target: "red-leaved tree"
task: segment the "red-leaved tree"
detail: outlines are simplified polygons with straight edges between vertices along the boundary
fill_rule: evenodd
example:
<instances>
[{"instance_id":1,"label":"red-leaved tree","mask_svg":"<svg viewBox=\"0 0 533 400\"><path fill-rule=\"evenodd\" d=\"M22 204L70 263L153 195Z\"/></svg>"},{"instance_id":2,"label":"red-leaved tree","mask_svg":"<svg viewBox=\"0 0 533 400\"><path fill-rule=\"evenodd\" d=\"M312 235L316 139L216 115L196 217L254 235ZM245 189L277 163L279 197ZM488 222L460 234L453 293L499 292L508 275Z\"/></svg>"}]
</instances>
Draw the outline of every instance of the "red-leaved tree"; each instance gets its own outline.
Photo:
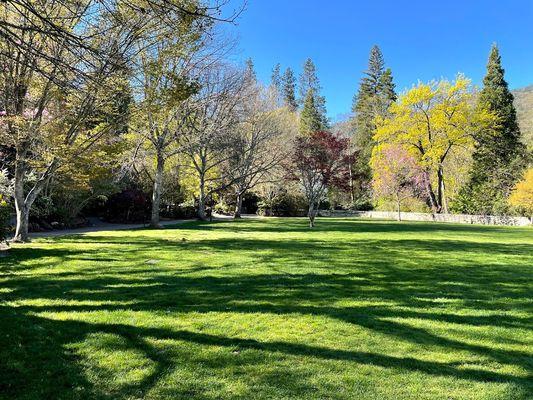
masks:
<instances>
[{"instance_id":1,"label":"red-leaved tree","mask_svg":"<svg viewBox=\"0 0 533 400\"><path fill-rule=\"evenodd\" d=\"M290 177L300 183L308 203L308 214L310 227L314 227L319 205L323 199L328 189L335 188L343 190L349 190L350 166L353 161L353 157L349 152L349 143L348 139L338 137L330 132L321 131L297 137L291 164Z\"/></svg>"}]
</instances>

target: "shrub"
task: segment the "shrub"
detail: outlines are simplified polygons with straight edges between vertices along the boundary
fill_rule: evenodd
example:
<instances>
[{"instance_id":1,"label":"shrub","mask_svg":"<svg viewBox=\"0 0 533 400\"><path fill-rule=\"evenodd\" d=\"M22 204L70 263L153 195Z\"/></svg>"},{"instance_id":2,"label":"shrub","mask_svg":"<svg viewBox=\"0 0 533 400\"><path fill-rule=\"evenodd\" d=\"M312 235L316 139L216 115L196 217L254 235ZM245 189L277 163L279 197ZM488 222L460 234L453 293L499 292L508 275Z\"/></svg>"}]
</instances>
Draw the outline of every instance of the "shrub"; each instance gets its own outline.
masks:
<instances>
[{"instance_id":1,"label":"shrub","mask_svg":"<svg viewBox=\"0 0 533 400\"><path fill-rule=\"evenodd\" d=\"M282 217L301 216L305 216L307 212L307 204L303 196L284 193L275 197L272 201L268 202L262 201L258 203L258 209L257 214L265 216L278 216Z\"/></svg>"},{"instance_id":2,"label":"shrub","mask_svg":"<svg viewBox=\"0 0 533 400\"><path fill-rule=\"evenodd\" d=\"M140 223L148 221L151 207L151 200L149 195L141 190L132 188L133 189L126 189L109 197L105 205L105 219L110 222L131 223Z\"/></svg>"}]
</instances>

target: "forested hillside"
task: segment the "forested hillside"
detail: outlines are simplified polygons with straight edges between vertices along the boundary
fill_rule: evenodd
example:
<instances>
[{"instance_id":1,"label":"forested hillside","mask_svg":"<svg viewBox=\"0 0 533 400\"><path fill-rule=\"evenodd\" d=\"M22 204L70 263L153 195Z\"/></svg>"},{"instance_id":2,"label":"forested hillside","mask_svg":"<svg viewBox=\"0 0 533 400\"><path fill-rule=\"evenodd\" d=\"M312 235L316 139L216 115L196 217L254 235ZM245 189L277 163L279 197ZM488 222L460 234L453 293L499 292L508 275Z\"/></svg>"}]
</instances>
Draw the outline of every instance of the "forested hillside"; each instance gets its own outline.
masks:
<instances>
[{"instance_id":1,"label":"forested hillside","mask_svg":"<svg viewBox=\"0 0 533 400\"><path fill-rule=\"evenodd\" d=\"M529 148L533 148L533 85L513 91L515 98L515 105L521 130L523 134L525 142L526 142Z\"/></svg>"}]
</instances>

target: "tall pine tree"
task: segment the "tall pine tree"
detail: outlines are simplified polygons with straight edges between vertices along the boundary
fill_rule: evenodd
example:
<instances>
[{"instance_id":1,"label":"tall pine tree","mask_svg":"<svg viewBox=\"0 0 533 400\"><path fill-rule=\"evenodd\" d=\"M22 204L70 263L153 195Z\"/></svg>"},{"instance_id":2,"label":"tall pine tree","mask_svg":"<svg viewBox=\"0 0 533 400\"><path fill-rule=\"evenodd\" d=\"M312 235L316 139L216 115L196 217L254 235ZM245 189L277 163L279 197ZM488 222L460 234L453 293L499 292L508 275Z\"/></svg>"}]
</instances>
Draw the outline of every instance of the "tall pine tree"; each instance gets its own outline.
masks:
<instances>
[{"instance_id":1,"label":"tall pine tree","mask_svg":"<svg viewBox=\"0 0 533 400\"><path fill-rule=\"evenodd\" d=\"M301 135L308 135L312 133L320 131L325 129L321 116L320 112L317 105L315 101L316 96L313 89L309 89L304 101L304 104L300 116L300 125L299 130Z\"/></svg>"},{"instance_id":2,"label":"tall pine tree","mask_svg":"<svg viewBox=\"0 0 533 400\"><path fill-rule=\"evenodd\" d=\"M371 50L369 59L368 70L365 72L360 84L358 92L354 99L352 110L354 114L352 122L354 126L354 137L353 141L359 152L357 164L355 167L356 173L359 179L356 196L361 203L370 199L370 182L372 178L371 169L369 163L374 145L373 138L376 126L374 121L377 116L385 116L389 107L397 98L391 70L385 68L385 62L381 51L378 46L374 46Z\"/></svg>"},{"instance_id":3,"label":"tall pine tree","mask_svg":"<svg viewBox=\"0 0 533 400\"><path fill-rule=\"evenodd\" d=\"M279 63L274 66L274 67L272 71L271 78L271 86L275 88L278 92L281 92L282 88L282 80L281 75L280 64Z\"/></svg>"},{"instance_id":4,"label":"tall pine tree","mask_svg":"<svg viewBox=\"0 0 533 400\"><path fill-rule=\"evenodd\" d=\"M284 106L285 106L292 112L296 112L298 107L296 97L296 79L294 73L291 68L287 68L282 78L282 94Z\"/></svg>"},{"instance_id":5,"label":"tall pine tree","mask_svg":"<svg viewBox=\"0 0 533 400\"><path fill-rule=\"evenodd\" d=\"M321 96L321 86L317 74L316 66L310 58L305 61L302 72L299 78L299 103L303 108L304 104L311 89L314 96L314 102L320 115L321 120L321 124L325 127L329 126L329 122L327 118L326 104L325 97Z\"/></svg>"},{"instance_id":6,"label":"tall pine tree","mask_svg":"<svg viewBox=\"0 0 533 400\"><path fill-rule=\"evenodd\" d=\"M487 214L500 214L507 211L507 199L514 185L521 175L525 166L526 156L526 150L524 145L521 141L521 135L513 102L514 98L505 79L505 72L501 63L501 57L497 46L493 45L489 56L486 75L483 81L483 88L480 93L478 103L479 107L489 111L497 117L497 121L494 126L477 134L472 168L469 182L461 194L458 208L463 212Z\"/></svg>"},{"instance_id":7,"label":"tall pine tree","mask_svg":"<svg viewBox=\"0 0 533 400\"><path fill-rule=\"evenodd\" d=\"M253 62L252 58L248 58L246 61L245 70L246 78L250 80L252 82L257 82L257 76L255 70L254 62Z\"/></svg>"}]
</instances>

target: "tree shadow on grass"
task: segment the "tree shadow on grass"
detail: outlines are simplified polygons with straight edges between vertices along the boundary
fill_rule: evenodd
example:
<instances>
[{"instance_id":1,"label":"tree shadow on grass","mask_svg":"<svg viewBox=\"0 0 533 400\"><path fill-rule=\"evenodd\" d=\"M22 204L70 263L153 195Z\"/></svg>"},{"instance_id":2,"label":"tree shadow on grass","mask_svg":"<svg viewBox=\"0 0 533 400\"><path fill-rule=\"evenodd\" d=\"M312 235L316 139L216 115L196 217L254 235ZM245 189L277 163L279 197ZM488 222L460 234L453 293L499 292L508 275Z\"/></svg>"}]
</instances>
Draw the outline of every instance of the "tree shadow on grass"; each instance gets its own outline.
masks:
<instances>
[{"instance_id":1,"label":"tree shadow on grass","mask_svg":"<svg viewBox=\"0 0 533 400\"><path fill-rule=\"evenodd\" d=\"M7 398L41 398L70 399L84 398L97 399L124 399L133 397L140 398L154 388L176 366L176 360L151 345L150 340L171 340L203 346L212 346L226 348L234 355L246 350L282 356L310 357L314 359L344 361L405 371L420 372L431 376L448 377L479 382L511 383L523 389L524 393L531 392L531 382L525 377L512 376L502 373L472 368L458 368L453 363L426 361L410 357L389 356L377 353L343 350L279 341L262 341L180 330L149 328L120 324L96 324L74 321L58 321L16 312L11 309L0 309L3 316L3 328L0 332L0 340L9 346L2 347L0 390ZM147 376L109 392L87 380L76 355L67 349L71 343L82 341L92 334L110 334L124 338L125 346L141 353L156 366ZM240 365L250 362L260 364L262 357L258 354L238 361ZM225 365L227 361L219 362L214 359L203 367L214 370ZM294 388L298 392L306 386L305 382L301 382ZM115 348L107 348L111 353Z\"/></svg>"},{"instance_id":2,"label":"tree shadow on grass","mask_svg":"<svg viewBox=\"0 0 533 400\"><path fill-rule=\"evenodd\" d=\"M41 275L11 275L29 268L45 267L68 260L116 260L125 258L121 245L106 249L107 244L124 244L123 236L78 236L60 240L56 243L102 245L100 250L82 250L37 248L27 252L17 247L0 271L4 276L2 299L8 303L36 299L73 301L68 304L21 305L1 308L2 322L0 329L2 370L6 372L0 380L0 392L9 397L62 398L115 398L142 397L176 366L176 360L150 345L150 339L183 341L191 344L274 353L280 355L344 361L481 382L506 382L518 385L527 394L533 392L531 380L495 371L461 367L452 363L427 361L368 352L342 350L279 341L267 342L179 330L46 319L35 314L43 311L68 312L125 310L156 312L214 312L292 314L324 316L359 326L384 336L410 343L468 352L504 364L516 365L527 371L533 370L531 353L468 343L438 335L428 330L402 323L402 318L454 323L466 326L505 327L529 330L533 323L530 317L520 318L499 313L464 315L445 309L435 312L428 311L428 304L442 296L462 301L464 308L480 311L518 309L529 315L531 310L530 262L531 249L530 245L450 240L427 241L410 239L392 240L363 240L355 245L307 240L257 240L237 238L181 242L178 238L161 239L139 236L128 238L128 259L143 260L153 251L182 253L210 251L223 257L228 252L249 253L256 264L279 265L278 273L243 274L233 273L231 262L221 266L197 266L192 270L171 270L159 265L80 271ZM67 347L96 333L107 333L123 337L128 346L144 354L156 367L144 379L121 387L118 392L108 393L90 383L75 356ZM386 305L360 306L327 306L323 304L359 298L378 300ZM477 265L473 259L478 254L493 255L488 265ZM315 272L297 272L304 267ZM121 271L123 276L105 274ZM219 275L205 275L212 270ZM302 390L304 382L294 390ZM224 364L226 359L212 365Z\"/></svg>"}]
</instances>

